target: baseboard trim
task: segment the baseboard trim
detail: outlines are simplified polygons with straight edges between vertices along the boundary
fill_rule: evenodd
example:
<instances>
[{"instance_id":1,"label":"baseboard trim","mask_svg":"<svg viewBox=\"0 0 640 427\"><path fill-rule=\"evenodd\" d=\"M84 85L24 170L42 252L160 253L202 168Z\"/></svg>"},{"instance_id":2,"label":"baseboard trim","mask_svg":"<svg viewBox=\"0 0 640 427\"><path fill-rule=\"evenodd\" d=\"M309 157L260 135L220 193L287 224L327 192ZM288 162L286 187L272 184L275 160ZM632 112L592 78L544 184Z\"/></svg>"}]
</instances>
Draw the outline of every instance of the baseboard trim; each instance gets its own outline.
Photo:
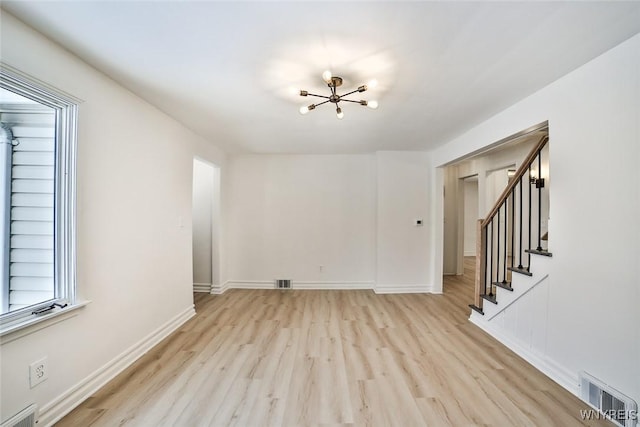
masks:
<instances>
[{"instance_id":1,"label":"baseboard trim","mask_svg":"<svg viewBox=\"0 0 640 427\"><path fill-rule=\"evenodd\" d=\"M264 280L260 281L256 280L227 280L224 285L224 292L228 289L274 289L275 280Z\"/></svg>"},{"instance_id":2,"label":"baseboard trim","mask_svg":"<svg viewBox=\"0 0 640 427\"><path fill-rule=\"evenodd\" d=\"M391 294L414 293L441 293L434 290L432 285L426 284L379 284L374 288L375 294Z\"/></svg>"},{"instance_id":3,"label":"baseboard trim","mask_svg":"<svg viewBox=\"0 0 640 427\"><path fill-rule=\"evenodd\" d=\"M538 352L531 350L499 329L490 325L482 318L478 319L472 315L469 320L474 324L521 357L545 375L574 395L580 398L579 382L578 375L557 362Z\"/></svg>"},{"instance_id":4,"label":"baseboard trim","mask_svg":"<svg viewBox=\"0 0 640 427\"><path fill-rule=\"evenodd\" d=\"M220 285L213 284L211 287L210 293L214 295L220 295L224 293L228 288L228 282L226 282Z\"/></svg>"},{"instance_id":5,"label":"baseboard trim","mask_svg":"<svg viewBox=\"0 0 640 427\"><path fill-rule=\"evenodd\" d=\"M49 403L43 406L39 412L38 426L48 426L54 424L102 387L170 334L195 315L195 308L191 306L123 352L80 382Z\"/></svg>"},{"instance_id":6,"label":"baseboard trim","mask_svg":"<svg viewBox=\"0 0 640 427\"><path fill-rule=\"evenodd\" d=\"M375 283L371 281L293 281L292 285L294 289L321 290L361 290L374 289Z\"/></svg>"},{"instance_id":7,"label":"baseboard trim","mask_svg":"<svg viewBox=\"0 0 640 427\"><path fill-rule=\"evenodd\" d=\"M468 251L464 252L464 257L475 257L476 255L476 251L474 250L472 251Z\"/></svg>"},{"instance_id":8,"label":"baseboard trim","mask_svg":"<svg viewBox=\"0 0 640 427\"><path fill-rule=\"evenodd\" d=\"M342 290L365 289L374 289L376 283L372 281L298 281L292 280L292 288L302 290ZM274 280L262 280L258 281L254 280L227 280L220 289L213 288L211 293L221 294L228 289L275 289L275 285Z\"/></svg>"},{"instance_id":9,"label":"baseboard trim","mask_svg":"<svg viewBox=\"0 0 640 427\"><path fill-rule=\"evenodd\" d=\"M210 283L193 283L193 292L199 292L210 293L212 288L212 284Z\"/></svg>"},{"instance_id":10,"label":"baseboard trim","mask_svg":"<svg viewBox=\"0 0 640 427\"><path fill-rule=\"evenodd\" d=\"M439 294L443 292L434 289L432 285L426 284L392 284L378 285L373 281L298 281L292 280L292 288L302 290L373 290L378 294L422 293ZM222 294L228 289L274 289L274 280L248 280L244 281L240 280L228 280L220 287L212 286L211 294Z\"/></svg>"}]
</instances>

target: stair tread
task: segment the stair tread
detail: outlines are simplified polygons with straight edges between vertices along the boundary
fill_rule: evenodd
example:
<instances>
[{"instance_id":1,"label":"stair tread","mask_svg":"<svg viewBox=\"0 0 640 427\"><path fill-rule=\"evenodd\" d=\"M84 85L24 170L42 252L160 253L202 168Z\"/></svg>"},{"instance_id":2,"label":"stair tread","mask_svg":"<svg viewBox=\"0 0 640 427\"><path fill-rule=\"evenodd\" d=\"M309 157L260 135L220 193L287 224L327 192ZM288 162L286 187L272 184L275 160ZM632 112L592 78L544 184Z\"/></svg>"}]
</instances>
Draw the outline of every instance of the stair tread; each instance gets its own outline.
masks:
<instances>
[{"instance_id":1,"label":"stair tread","mask_svg":"<svg viewBox=\"0 0 640 427\"><path fill-rule=\"evenodd\" d=\"M521 274L529 276L532 276L532 273L530 272L525 268L519 269L521 268L515 267L508 267L508 270Z\"/></svg>"},{"instance_id":2,"label":"stair tread","mask_svg":"<svg viewBox=\"0 0 640 427\"><path fill-rule=\"evenodd\" d=\"M513 291L513 289L511 286L511 282L493 282L493 286L494 285L503 289L510 290L508 291Z\"/></svg>"},{"instance_id":3,"label":"stair tread","mask_svg":"<svg viewBox=\"0 0 640 427\"><path fill-rule=\"evenodd\" d=\"M482 315L484 315L484 313L482 309L473 304L469 304L469 307L475 311L481 314Z\"/></svg>"},{"instance_id":4,"label":"stair tread","mask_svg":"<svg viewBox=\"0 0 640 427\"><path fill-rule=\"evenodd\" d=\"M492 296L484 294L480 296L488 301L492 302L493 304L497 304L497 299L496 301L495 295Z\"/></svg>"},{"instance_id":5,"label":"stair tread","mask_svg":"<svg viewBox=\"0 0 640 427\"><path fill-rule=\"evenodd\" d=\"M549 252L545 250L530 249L526 249L525 252L532 254L542 255L543 256L552 257L552 253Z\"/></svg>"}]
</instances>

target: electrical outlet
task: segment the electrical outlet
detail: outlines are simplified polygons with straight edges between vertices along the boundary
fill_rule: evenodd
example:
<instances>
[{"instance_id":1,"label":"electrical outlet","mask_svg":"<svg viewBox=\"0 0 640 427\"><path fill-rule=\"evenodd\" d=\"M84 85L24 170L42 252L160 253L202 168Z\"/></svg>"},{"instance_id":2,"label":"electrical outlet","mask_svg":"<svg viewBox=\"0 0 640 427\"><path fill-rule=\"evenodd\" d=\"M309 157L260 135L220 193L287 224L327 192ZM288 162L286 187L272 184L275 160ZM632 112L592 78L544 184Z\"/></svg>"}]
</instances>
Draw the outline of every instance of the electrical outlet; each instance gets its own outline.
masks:
<instances>
[{"instance_id":1,"label":"electrical outlet","mask_svg":"<svg viewBox=\"0 0 640 427\"><path fill-rule=\"evenodd\" d=\"M30 381L30 387L32 388L44 381L48 378L48 374L47 357L45 357L33 363L30 366L30 373L29 377Z\"/></svg>"}]
</instances>

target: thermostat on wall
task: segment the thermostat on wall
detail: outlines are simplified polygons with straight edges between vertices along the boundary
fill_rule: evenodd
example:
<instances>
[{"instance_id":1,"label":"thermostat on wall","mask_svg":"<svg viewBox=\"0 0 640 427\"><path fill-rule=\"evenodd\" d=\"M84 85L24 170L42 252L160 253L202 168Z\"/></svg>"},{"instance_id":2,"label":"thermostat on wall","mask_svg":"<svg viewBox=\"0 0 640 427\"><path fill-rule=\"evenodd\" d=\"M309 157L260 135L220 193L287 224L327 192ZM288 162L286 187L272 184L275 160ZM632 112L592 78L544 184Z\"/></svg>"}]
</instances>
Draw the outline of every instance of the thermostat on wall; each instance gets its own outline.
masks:
<instances>
[{"instance_id":1,"label":"thermostat on wall","mask_svg":"<svg viewBox=\"0 0 640 427\"><path fill-rule=\"evenodd\" d=\"M423 224L423 220L421 219L415 219L415 226L422 226Z\"/></svg>"}]
</instances>

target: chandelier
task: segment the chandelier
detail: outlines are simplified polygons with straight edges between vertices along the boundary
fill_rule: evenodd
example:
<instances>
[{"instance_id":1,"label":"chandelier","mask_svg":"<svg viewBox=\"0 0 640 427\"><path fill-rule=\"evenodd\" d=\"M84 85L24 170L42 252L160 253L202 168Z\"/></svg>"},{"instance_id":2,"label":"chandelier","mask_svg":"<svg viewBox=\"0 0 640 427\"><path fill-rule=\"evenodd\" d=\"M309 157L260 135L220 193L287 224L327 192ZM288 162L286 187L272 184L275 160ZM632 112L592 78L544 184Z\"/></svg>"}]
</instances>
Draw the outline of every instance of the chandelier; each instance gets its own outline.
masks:
<instances>
[{"instance_id":1,"label":"chandelier","mask_svg":"<svg viewBox=\"0 0 640 427\"><path fill-rule=\"evenodd\" d=\"M374 100L369 101L363 100L353 100L345 99L346 96L359 92L364 92L370 88L373 88L378 82L374 80L370 81L368 85L362 85L350 92L341 95L337 94L336 89L342 85L343 81L342 77L334 76L333 77L330 71L325 71L322 75L323 80L326 82L331 92L330 96L319 95L310 93L305 90L300 90L300 96L306 97L310 96L327 99L326 100L316 104L311 104L308 106L302 106L299 110L301 114L305 114L319 106L330 102L336 105L336 114L338 119L342 119L344 114L340 106L340 102L347 102L356 103L374 109L378 108L378 102Z\"/></svg>"}]
</instances>

